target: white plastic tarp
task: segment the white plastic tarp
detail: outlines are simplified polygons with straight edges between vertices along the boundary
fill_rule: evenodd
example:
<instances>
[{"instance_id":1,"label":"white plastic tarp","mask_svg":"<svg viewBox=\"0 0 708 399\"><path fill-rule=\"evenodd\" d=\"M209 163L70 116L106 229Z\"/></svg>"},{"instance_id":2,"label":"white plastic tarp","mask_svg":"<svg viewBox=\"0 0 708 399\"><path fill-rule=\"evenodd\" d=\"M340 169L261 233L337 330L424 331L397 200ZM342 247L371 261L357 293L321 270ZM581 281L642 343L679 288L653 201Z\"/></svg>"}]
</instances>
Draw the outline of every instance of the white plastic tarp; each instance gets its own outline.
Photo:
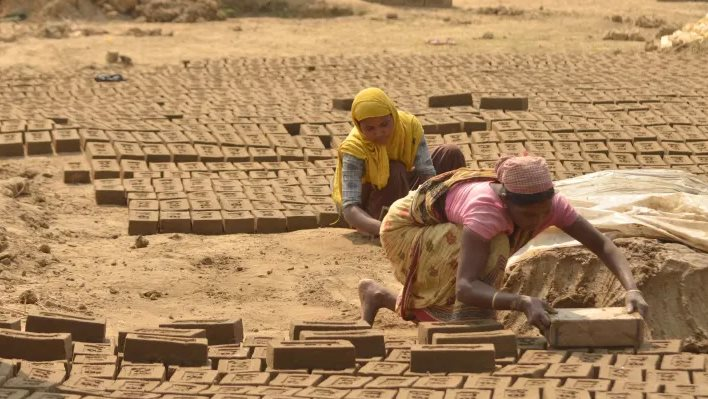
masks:
<instances>
[{"instance_id":1,"label":"white plastic tarp","mask_svg":"<svg viewBox=\"0 0 708 399\"><path fill-rule=\"evenodd\" d=\"M665 169L643 169L641 170L615 170L598 172L556 182L556 190L566 197L579 213L605 234L612 237L641 237L656 238L680 243L701 251L708 252L708 179L681 170ZM537 236L511 258L507 267L538 252L555 247L579 245L579 243L557 228L550 228Z\"/></svg>"}]
</instances>

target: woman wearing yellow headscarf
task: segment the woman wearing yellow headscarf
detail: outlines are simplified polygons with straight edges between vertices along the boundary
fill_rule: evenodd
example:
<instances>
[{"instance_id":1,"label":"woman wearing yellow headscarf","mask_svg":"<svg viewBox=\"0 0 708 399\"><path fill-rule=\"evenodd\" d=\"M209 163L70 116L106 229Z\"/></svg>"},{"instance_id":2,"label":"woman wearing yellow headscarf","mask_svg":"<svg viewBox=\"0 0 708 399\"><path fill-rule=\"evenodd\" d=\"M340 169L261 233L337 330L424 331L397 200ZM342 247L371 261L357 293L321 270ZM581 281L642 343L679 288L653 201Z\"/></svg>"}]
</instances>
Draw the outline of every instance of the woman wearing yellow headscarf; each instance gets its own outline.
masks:
<instances>
[{"instance_id":1,"label":"woman wearing yellow headscarf","mask_svg":"<svg viewBox=\"0 0 708 399\"><path fill-rule=\"evenodd\" d=\"M352 107L352 118L355 126L338 150L338 164L334 180L333 199L343 213L345 220L360 232L378 236L384 211L395 201L407 195L409 191L432 176L466 166L463 154L455 145L446 145L438 147L430 154L424 137L422 125L415 116L399 110L387 95L379 88L366 88L356 95Z\"/></svg>"}]
</instances>

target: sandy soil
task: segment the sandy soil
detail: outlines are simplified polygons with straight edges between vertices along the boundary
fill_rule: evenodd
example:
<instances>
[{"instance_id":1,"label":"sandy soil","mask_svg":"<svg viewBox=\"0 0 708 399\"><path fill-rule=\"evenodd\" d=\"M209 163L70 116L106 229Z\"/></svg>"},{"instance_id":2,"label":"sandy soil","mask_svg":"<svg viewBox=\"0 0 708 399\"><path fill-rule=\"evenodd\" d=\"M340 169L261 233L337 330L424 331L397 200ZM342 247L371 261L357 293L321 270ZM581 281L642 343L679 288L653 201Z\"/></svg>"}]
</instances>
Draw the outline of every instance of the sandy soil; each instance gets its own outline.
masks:
<instances>
[{"instance_id":1,"label":"sandy soil","mask_svg":"<svg viewBox=\"0 0 708 399\"><path fill-rule=\"evenodd\" d=\"M12 198L0 196L0 244L5 236L9 247L0 253L0 310L21 314L38 308L84 312L108 317L110 334L125 328L158 324L169 319L231 315L243 317L248 332L283 332L292 319L358 318L357 280L364 277L376 278L392 288L399 288L379 247L347 230L331 229L275 235L190 236L162 235L149 237L148 248L132 249L135 239L127 235L127 208L96 207L91 186L67 186L61 182L61 164L68 157L0 160L0 179L32 175L29 195ZM267 18L233 19L221 22L189 24L150 24L114 21L73 21L74 26L108 30L109 34L53 40L22 35L39 28L31 23L0 23L0 36L20 35L16 41L0 42L0 67L28 66L43 71L73 71L88 65L104 65L106 52L113 50L131 56L138 66L172 64L188 59L252 56L338 55L391 53L422 54L505 52L510 53L643 51L643 43L602 41L603 34L610 29L635 29L633 25L610 22L609 15L637 16L655 14L679 25L708 13L707 3L663 3L643 0L582 2L578 1L506 1L501 4L526 9L525 15L515 17L478 15L468 8L499 5L498 1L456 0L456 10L393 9L361 2L341 0L367 13L362 16L323 20L287 20ZM706 256L678 245L640 239L623 241L655 311L649 321L657 338L706 334L705 319L672 326L666 323L672 315L706 301L705 293L695 292L701 280L704 288ZM598 271L597 261L588 261L588 254L574 251L569 254L552 254L542 263L543 279L523 279L535 265L524 265L513 272L507 286L510 290L544 294L568 305L614 305L620 302L616 283ZM414 327L385 312L376 321L394 333L412 332ZM138 38L121 34L131 27L160 28L175 35ZM646 271L647 254L659 248L667 255ZM20 305L20 297L29 289L39 297L35 305ZM584 294L564 302L563 295L576 295L557 288L571 284ZM453 38L455 46L431 46L426 40ZM680 291L669 299L662 299L668 286L681 290L690 285L692 292ZM507 322L523 332L522 318L508 316ZM676 272L681 276L681 285L669 284ZM485 32L493 32L495 40L479 40ZM650 38L657 29L639 29ZM399 19L385 19L388 12L396 12ZM44 243L49 246L49 254L39 250Z\"/></svg>"},{"instance_id":2,"label":"sandy soil","mask_svg":"<svg viewBox=\"0 0 708 399\"><path fill-rule=\"evenodd\" d=\"M525 53L607 51L644 51L643 42L603 41L602 37L609 30L638 30L647 38L652 38L658 30L637 28L631 23L616 23L609 20L613 14L636 19L641 15L657 15L671 24L681 24L698 19L708 12L708 3L679 3L633 0L620 2L605 0L591 2L575 1L484 1L456 0L454 9L429 10L412 8L391 8L361 1L335 0L339 4L350 4L365 15L332 19L307 19L243 18L218 22L187 24L154 24L114 21L74 21L75 28L105 29L110 34L59 40L32 38L21 34L39 29L31 23L0 23L0 36L21 35L17 42L4 43L0 39L0 66L25 64L45 69L104 64L106 51L116 51L131 56L136 64L155 65L180 62L185 59L217 58L241 56L258 57L276 56L377 54L382 53L407 54L436 54L441 53L464 54L472 52L520 52ZM473 10L483 6L501 5L525 10L522 16L503 16L479 15ZM172 32L173 36L146 37L140 38L121 35L132 26L147 29L162 28L164 32ZM454 40L455 46L433 46L425 43L431 39L448 39ZM493 32L495 40L480 40L485 32ZM399 19L386 19L386 13L395 12Z\"/></svg>"}]
</instances>

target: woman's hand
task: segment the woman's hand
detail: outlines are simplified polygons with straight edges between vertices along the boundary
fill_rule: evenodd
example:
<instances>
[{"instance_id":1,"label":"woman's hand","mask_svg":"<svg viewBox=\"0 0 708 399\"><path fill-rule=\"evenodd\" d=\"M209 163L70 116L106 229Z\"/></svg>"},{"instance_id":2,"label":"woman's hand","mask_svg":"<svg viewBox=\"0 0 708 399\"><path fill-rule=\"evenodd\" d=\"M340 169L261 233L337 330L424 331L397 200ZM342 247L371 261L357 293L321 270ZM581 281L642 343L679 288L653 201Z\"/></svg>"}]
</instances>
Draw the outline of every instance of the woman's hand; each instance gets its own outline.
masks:
<instances>
[{"instance_id":1,"label":"woman's hand","mask_svg":"<svg viewBox=\"0 0 708 399\"><path fill-rule=\"evenodd\" d=\"M625 295L625 300L627 313L639 312L643 319L648 316L649 306L643 297L641 291L637 290L628 290Z\"/></svg>"},{"instance_id":2,"label":"woman's hand","mask_svg":"<svg viewBox=\"0 0 708 399\"><path fill-rule=\"evenodd\" d=\"M525 296L523 299L523 310L529 323L536 327L545 335L549 328L551 323L549 315L557 313L557 311L551 307L548 303L538 298Z\"/></svg>"}]
</instances>

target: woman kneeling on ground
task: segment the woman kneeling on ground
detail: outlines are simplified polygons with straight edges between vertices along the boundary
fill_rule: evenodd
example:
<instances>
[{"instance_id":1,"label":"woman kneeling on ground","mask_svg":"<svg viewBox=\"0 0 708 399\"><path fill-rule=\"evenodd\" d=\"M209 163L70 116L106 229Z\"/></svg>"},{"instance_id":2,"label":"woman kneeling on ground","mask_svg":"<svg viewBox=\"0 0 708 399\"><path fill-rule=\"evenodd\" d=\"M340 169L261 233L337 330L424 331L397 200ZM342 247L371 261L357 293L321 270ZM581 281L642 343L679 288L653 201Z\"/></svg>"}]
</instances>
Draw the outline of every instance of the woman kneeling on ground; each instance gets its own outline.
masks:
<instances>
[{"instance_id":1,"label":"woman kneeling on ground","mask_svg":"<svg viewBox=\"0 0 708 399\"><path fill-rule=\"evenodd\" d=\"M495 317L495 310L523 311L530 323L545 332L551 323L548 314L555 311L542 299L498 291L501 286L508 257L549 226L557 226L597 255L618 279L626 291L625 299L628 312L638 311L645 317L648 307L634 280L627 260L614 243L581 217L562 195L555 193L550 172L544 158L530 156L506 156L499 160L494 170L476 171L465 168L435 176L405 197L395 202L382 223L380 235L383 247L393 266L395 277L404 286L400 296L371 280L362 280L359 285L363 319L371 325L380 307L397 312L404 320L421 321L453 321Z\"/></svg>"},{"instance_id":2,"label":"woman kneeling on ground","mask_svg":"<svg viewBox=\"0 0 708 399\"><path fill-rule=\"evenodd\" d=\"M333 199L343 214L345 220L361 233L379 236L382 215L393 202L407 195L409 191L436 174L451 171L465 166L465 158L456 145L446 145L438 147L430 154L423 133L422 125L415 116L399 110L382 90L370 87L358 93L352 104L352 118L355 126L339 148L338 164L334 178Z\"/></svg>"}]
</instances>

